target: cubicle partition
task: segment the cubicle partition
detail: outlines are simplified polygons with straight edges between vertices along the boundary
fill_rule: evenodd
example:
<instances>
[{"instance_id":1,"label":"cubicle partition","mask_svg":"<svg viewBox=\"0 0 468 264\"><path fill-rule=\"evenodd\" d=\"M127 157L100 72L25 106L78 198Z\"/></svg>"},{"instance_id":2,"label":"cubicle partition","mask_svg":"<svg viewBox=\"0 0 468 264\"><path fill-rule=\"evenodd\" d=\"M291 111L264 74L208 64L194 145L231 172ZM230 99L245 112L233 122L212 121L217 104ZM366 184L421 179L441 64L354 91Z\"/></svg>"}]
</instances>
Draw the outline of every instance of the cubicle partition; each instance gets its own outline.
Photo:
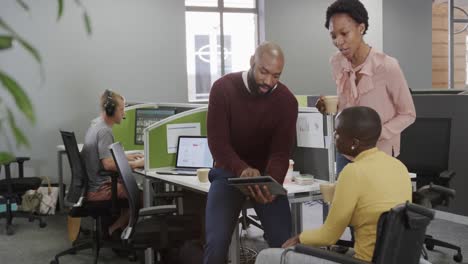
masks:
<instances>
[{"instance_id":1,"label":"cubicle partition","mask_svg":"<svg viewBox=\"0 0 468 264\"><path fill-rule=\"evenodd\" d=\"M144 130L144 134L145 142L144 146L146 159L145 162L145 169L148 170L155 168L170 166L175 166L176 152L170 150L174 148L173 144L178 135L196 135L205 136L207 135L206 126L206 116L208 108L206 105L195 109L189 110L172 116L155 123ZM184 134L185 130L188 134Z\"/></svg>"},{"instance_id":2,"label":"cubicle partition","mask_svg":"<svg viewBox=\"0 0 468 264\"><path fill-rule=\"evenodd\" d=\"M317 179L329 181L330 175L328 151L330 151L326 147L327 143L325 139L330 136L327 132L327 118L319 113L315 113L320 116L321 116L323 124L323 133L324 147L320 148L316 147L304 147L300 146L297 141L293 150L292 158L294 161L294 170L299 171L303 174L311 174ZM317 112L315 108L309 107L299 107L299 114L304 113L311 112L310 108L311 109L315 109L315 112ZM315 100L313 105L309 104L311 106L315 106ZM298 126L296 130L301 130ZM310 96L308 96L308 100L310 101ZM300 121L298 118L298 125Z\"/></svg>"},{"instance_id":3,"label":"cubicle partition","mask_svg":"<svg viewBox=\"0 0 468 264\"><path fill-rule=\"evenodd\" d=\"M113 133L116 141L121 143L125 150L143 150L144 148L143 141L144 129L150 125L156 122L177 114L193 109L197 108L204 105L194 104L170 103L141 103L139 104L133 104L125 108L125 119L122 120L121 124L113 126Z\"/></svg>"},{"instance_id":4,"label":"cubicle partition","mask_svg":"<svg viewBox=\"0 0 468 264\"><path fill-rule=\"evenodd\" d=\"M158 105L155 103L146 103L142 104L136 104L125 108L125 119L122 120L121 124L113 126L113 131L114 137L116 142L120 142L125 150L143 150L143 145L135 144L135 139L136 113L137 109L141 109L145 108L150 109L157 109Z\"/></svg>"},{"instance_id":5,"label":"cubicle partition","mask_svg":"<svg viewBox=\"0 0 468 264\"><path fill-rule=\"evenodd\" d=\"M308 105L308 96L306 95L295 95L296 99L298 102L298 106L301 107L307 107Z\"/></svg>"}]
</instances>

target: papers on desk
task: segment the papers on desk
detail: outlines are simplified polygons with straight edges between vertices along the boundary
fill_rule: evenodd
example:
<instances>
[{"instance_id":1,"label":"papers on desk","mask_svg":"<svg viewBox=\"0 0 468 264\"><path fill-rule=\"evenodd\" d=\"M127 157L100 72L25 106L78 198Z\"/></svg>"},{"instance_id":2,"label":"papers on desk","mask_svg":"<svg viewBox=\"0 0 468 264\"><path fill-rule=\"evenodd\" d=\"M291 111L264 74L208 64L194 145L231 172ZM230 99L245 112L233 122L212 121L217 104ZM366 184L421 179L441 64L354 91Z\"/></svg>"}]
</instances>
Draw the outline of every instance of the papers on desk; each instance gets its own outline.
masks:
<instances>
[{"instance_id":1,"label":"papers on desk","mask_svg":"<svg viewBox=\"0 0 468 264\"><path fill-rule=\"evenodd\" d=\"M167 149L168 153L175 153L177 152L177 148L178 140L179 136L201 136L200 123L183 123L181 124L168 124L167 127Z\"/></svg>"},{"instance_id":2,"label":"papers on desk","mask_svg":"<svg viewBox=\"0 0 468 264\"><path fill-rule=\"evenodd\" d=\"M321 148L325 147L324 143L323 122L323 115L318 112L309 112L307 113L298 113L298 119L296 124L297 138L297 147Z\"/></svg>"}]
</instances>

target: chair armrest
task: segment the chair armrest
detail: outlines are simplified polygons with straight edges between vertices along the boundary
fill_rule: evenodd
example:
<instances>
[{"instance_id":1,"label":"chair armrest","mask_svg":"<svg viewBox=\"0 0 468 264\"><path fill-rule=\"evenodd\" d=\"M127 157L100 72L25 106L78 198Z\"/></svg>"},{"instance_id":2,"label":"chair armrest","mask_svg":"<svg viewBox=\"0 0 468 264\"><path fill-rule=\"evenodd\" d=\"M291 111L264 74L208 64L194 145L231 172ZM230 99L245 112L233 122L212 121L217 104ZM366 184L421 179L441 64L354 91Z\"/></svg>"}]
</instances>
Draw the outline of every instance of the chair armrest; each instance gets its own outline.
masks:
<instances>
[{"instance_id":1,"label":"chair armrest","mask_svg":"<svg viewBox=\"0 0 468 264\"><path fill-rule=\"evenodd\" d=\"M15 157L15 159L9 162L4 164L6 169L6 170L10 170L10 167L9 167L11 163L18 163L18 169L19 173L18 176L19 178L23 178L24 176L24 167L23 165L24 161L30 160L30 158L28 157Z\"/></svg>"},{"instance_id":2,"label":"chair armrest","mask_svg":"<svg viewBox=\"0 0 468 264\"><path fill-rule=\"evenodd\" d=\"M429 189L430 190L436 192L440 194L445 195L451 198L454 198L456 194L456 191L453 189L445 187L438 185L436 185L431 183Z\"/></svg>"},{"instance_id":3,"label":"chair armrest","mask_svg":"<svg viewBox=\"0 0 468 264\"><path fill-rule=\"evenodd\" d=\"M450 170L446 170L444 171L439 174L439 178L446 179L444 180L449 180L454 177L456 173L454 171Z\"/></svg>"},{"instance_id":4,"label":"chair armrest","mask_svg":"<svg viewBox=\"0 0 468 264\"><path fill-rule=\"evenodd\" d=\"M370 262L368 262L354 258L354 257L333 252L314 247L310 247L302 244L299 244L295 246L294 251L298 253L304 254L327 260L333 261L338 263L351 264L370 264Z\"/></svg>"},{"instance_id":5,"label":"chair armrest","mask_svg":"<svg viewBox=\"0 0 468 264\"><path fill-rule=\"evenodd\" d=\"M146 207L139 210L139 217L147 216L162 215L176 213L177 211L177 209L175 205L160 205L162 206L158 206Z\"/></svg>"},{"instance_id":6,"label":"chair armrest","mask_svg":"<svg viewBox=\"0 0 468 264\"><path fill-rule=\"evenodd\" d=\"M21 163L22 162L30 160L30 157L16 157L15 163L16 162Z\"/></svg>"}]
</instances>

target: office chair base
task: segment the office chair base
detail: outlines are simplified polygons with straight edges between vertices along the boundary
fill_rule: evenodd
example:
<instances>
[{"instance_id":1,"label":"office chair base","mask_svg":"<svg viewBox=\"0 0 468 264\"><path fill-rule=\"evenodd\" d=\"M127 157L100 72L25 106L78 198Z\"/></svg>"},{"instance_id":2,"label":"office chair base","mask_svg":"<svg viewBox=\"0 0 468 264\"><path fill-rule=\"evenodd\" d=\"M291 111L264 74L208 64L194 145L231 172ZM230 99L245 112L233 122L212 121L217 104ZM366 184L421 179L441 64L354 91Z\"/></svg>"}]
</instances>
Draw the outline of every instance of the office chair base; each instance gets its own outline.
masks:
<instances>
[{"instance_id":1,"label":"office chair base","mask_svg":"<svg viewBox=\"0 0 468 264\"><path fill-rule=\"evenodd\" d=\"M39 222L39 226L40 228L44 228L48 225L47 224L42 218L43 217L36 215L31 214L33 213L25 212L21 212L17 211L12 214L13 215L7 216L6 215L7 220L6 227L6 233L9 237L15 233L13 228L12 225L13 218L27 218L29 222L33 222L34 220L38 220Z\"/></svg>"},{"instance_id":2,"label":"office chair base","mask_svg":"<svg viewBox=\"0 0 468 264\"><path fill-rule=\"evenodd\" d=\"M434 250L434 247L437 246L450 249L457 251L457 252L458 253L453 256L453 260L456 262L462 262L463 260L463 256L461 252L461 248L458 246L439 240L433 238L432 236L428 235L427 235L425 240L424 243L426 244L426 248L431 251Z\"/></svg>"}]
</instances>

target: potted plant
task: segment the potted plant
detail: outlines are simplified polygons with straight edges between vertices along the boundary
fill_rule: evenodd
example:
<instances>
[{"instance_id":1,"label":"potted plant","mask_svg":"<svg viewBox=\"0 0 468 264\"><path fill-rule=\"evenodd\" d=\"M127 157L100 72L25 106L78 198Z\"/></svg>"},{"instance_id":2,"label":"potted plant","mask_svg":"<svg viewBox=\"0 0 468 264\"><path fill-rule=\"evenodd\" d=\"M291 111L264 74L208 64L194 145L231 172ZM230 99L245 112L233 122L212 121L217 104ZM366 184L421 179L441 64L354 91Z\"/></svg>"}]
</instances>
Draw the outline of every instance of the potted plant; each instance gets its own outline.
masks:
<instances>
[{"instance_id":1,"label":"potted plant","mask_svg":"<svg viewBox=\"0 0 468 264\"><path fill-rule=\"evenodd\" d=\"M18 147L24 146L29 147L29 141L20 128L16 124L15 118L11 106L8 106L0 95L0 137L4 137L4 141L7 142L7 149L0 148L0 165L9 162L14 159L13 150L10 137L9 139L6 131L10 130ZM6 89L7 93L10 94L14 101L15 107L19 109L22 114L34 125L36 119L32 103L19 82L4 69L0 67L0 89ZM0 16L0 52L6 52L12 48L14 43L16 43L27 51L38 63L41 74L41 77L44 81L44 76L42 67L42 59L38 50L19 34ZM74 0L75 4L83 10L83 19L88 36L92 32L90 19L87 10L80 0ZM57 21L61 19L64 9L64 0L57 0ZM16 0L16 3L26 12L30 12L29 5L23 0Z\"/></svg>"}]
</instances>

